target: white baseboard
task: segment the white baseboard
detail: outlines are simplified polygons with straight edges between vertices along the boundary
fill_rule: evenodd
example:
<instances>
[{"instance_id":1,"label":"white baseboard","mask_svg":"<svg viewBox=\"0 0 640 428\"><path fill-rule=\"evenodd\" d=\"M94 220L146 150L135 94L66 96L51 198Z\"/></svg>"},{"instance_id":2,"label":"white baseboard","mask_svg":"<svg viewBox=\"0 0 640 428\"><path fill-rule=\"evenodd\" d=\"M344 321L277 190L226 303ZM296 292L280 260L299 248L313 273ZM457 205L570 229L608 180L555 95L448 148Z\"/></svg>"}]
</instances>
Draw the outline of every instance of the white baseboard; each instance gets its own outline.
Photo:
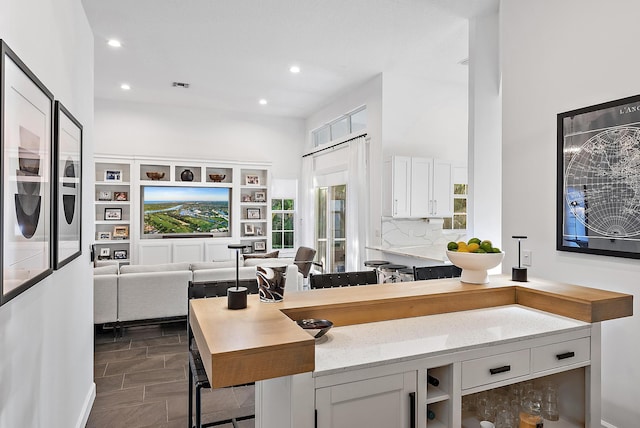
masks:
<instances>
[{"instance_id":1,"label":"white baseboard","mask_svg":"<svg viewBox=\"0 0 640 428\"><path fill-rule=\"evenodd\" d=\"M76 428L85 428L96 396L96 383L92 382L84 403L83 406L83 410L79 417L78 423L76 424Z\"/></svg>"}]
</instances>

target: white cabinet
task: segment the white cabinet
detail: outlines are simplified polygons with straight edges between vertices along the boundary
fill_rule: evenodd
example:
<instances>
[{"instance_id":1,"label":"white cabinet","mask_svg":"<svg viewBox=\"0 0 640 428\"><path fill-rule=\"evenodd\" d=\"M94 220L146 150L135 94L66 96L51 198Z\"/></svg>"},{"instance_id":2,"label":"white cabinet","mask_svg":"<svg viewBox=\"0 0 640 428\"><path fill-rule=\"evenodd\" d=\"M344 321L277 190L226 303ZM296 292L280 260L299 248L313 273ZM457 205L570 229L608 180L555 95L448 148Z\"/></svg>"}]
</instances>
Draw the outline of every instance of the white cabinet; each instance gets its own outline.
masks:
<instances>
[{"instance_id":1,"label":"white cabinet","mask_svg":"<svg viewBox=\"0 0 640 428\"><path fill-rule=\"evenodd\" d=\"M451 162L437 159L416 157L394 156L385 161L384 166L386 180L383 192L383 215L399 218L409 218L442 217L451 216L453 212L453 171Z\"/></svg>"},{"instance_id":2,"label":"white cabinet","mask_svg":"<svg viewBox=\"0 0 640 428\"><path fill-rule=\"evenodd\" d=\"M355 427L384 428L394 427L401 428L415 427L416 371L395 374L316 389L317 428L351 428Z\"/></svg>"}]
</instances>

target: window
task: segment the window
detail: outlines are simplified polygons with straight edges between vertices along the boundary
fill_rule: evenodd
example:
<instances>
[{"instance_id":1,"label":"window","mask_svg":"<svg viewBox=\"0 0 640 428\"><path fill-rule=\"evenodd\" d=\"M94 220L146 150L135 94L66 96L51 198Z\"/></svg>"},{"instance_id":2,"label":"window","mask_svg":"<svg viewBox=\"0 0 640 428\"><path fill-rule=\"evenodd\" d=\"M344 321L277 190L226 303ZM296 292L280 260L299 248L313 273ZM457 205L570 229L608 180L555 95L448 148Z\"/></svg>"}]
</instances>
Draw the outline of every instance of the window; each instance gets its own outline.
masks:
<instances>
[{"instance_id":1,"label":"window","mask_svg":"<svg viewBox=\"0 0 640 428\"><path fill-rule=\"evenodd\" d=\"M314 147L345 137L350 134L365 130L367 123L366 105L345 115L323 126L312 131L312 135Z\"/></svg>"},{"instance_id":2,"label":"window","mask_svg":"<svg viewBox=\"0 0 640 428\"><path fill-rule=\"evenodd\" d=\"M290 249L294 248L295 236L295 220L295 208L294 199L273 199L272 200L272 249Z\"/></svg>"},{"instance_id":3,"label":"window","mask_svg":"<svg viewBox=\"0 0 640 428\"><path fill-rule=\"evenodd\" d=\"M453 211L453 217L444 218L443 229L467 229L467 206L468 184L454 184Z\"/></svg>"}]
</instances>

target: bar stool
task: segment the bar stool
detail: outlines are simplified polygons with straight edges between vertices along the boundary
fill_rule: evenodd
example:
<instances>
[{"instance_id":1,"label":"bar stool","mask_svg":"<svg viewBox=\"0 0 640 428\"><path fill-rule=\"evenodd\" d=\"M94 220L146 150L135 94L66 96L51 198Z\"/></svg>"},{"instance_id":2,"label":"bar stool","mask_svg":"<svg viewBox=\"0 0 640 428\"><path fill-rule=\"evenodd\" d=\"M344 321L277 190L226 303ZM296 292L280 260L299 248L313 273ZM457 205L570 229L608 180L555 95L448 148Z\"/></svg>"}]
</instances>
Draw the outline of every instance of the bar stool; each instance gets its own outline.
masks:
<instances>
[{"instance_id":1,"label":"bar stool","mask_svg":"<svg viewBox=\"0 0 640 428\"><path fill-rule=\"evenodd\" d=\"M381 283L381 274L380 267L390 264L390 262L383 260L368 260L364 261L364 266L369 267L375 268L378 279L378 283Z\"/></svg>"},{"instance_id":2,"label":"bar stool","mask_svg":"<svg viewBox=\"0 0 640 428\"><path fill-rule=\"evenodd\" d=\"M401 277L398 272L401 269L406 269L407 267L406 265L392 264L387 264L380 267L380 270L383 276L383 283L395 283L401 281Z\"/></svg>"}]
</instances>

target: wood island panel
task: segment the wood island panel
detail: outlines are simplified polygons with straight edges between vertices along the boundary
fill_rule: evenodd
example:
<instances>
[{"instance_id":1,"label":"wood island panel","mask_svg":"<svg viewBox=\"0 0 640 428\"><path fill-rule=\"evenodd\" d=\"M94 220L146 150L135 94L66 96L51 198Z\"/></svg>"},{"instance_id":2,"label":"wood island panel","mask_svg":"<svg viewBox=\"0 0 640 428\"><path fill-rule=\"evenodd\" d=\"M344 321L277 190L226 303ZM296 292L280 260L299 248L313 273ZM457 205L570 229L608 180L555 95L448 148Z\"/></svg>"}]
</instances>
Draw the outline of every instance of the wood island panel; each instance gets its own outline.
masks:
<instances>
[{"instance_id":1,"label":"wood island panel","mask_svg":"<svg viewBox=\"0 0 640 428\"><path fill-rule=\"evenodd\" d=\"M490 284L480 285L462 283L458 278L393 284L325 289L288 293L281 303L261 303L256 295L249 297L247 310L227 310L227 297L191 300L190 322L211 383L216 388L311 371L314 371L315 341L293 321L306 318L330 319L337 326L373 322L514 304L518 304L587 322L598 322L632 315L633 295L535 279L525 283L511 281L507 275L490 276Z\"/></svg>"}]
</instances>

